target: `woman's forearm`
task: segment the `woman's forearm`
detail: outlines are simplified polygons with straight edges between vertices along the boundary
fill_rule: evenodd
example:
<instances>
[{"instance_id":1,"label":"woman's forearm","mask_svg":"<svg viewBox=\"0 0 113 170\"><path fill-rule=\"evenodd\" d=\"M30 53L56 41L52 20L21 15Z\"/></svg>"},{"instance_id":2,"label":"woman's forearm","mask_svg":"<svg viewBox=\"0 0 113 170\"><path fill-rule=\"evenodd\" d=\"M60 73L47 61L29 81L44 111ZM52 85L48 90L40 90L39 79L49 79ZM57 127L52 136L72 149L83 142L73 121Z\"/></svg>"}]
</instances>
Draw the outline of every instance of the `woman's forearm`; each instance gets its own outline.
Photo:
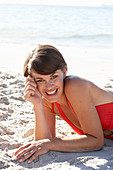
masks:
<instances>
[{"instance_id":1,"label":"woman's forearm","mask_svg":"<svg viewBox=\"0 0 113 170\"><path fill-rule=\"evenodd\" d=\"M50 150L58 151L67 152L85 152L89 151L100 150L102 148L103 144L103 140L100 140L92 136L88 135L82 135L80 136L79 136L73 139L58 139L60 138L51 139L50 146Z\"/></svg>"},{"instance_id":2,"label":"woman's forearm","mask_svg":"<svg viewBox=\"0 0 113 170\"><path fill-rule=\"evenodd\" d=\"M35 140L38 140L47 138L51 139L52 137L49 129L48 126L44 112L43 106L42 102L41 104L37 106L37 105L34 106L35 120L35 129L34 133L35 137Z\"/></svg>"}]
</instances>

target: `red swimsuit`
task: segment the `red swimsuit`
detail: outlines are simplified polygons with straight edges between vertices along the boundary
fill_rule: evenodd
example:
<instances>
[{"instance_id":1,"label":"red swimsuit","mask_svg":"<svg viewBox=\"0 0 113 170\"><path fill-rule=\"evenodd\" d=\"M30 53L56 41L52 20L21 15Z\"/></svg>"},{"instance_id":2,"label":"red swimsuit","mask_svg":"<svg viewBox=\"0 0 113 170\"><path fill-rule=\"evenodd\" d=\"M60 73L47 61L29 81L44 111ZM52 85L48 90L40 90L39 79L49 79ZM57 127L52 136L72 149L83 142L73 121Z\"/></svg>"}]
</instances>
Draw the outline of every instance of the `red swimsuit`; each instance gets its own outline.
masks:
<instances>
[{"instance_id":1,"label":"red swimsuit","mask_svg":"<svg viewBox=\"0 0 113 170\"><path fill-rule=\"evenodd\" d=\"M101 123L103 130L110 130L112 129L113 131L113 103L106 103L108 104L104 104L96 106L95 107L98 113ZM61 108L59 104L57 102L54 104L56 104L59 111L63 119L71 126L74 131L80 135L83 135L84 134L82 130L78 128L70 122L70 120L66 117ZM105 138L113 139L113 136L105 136ZM71 108L74 112L75 114L75 112L69 101L67 100ZM52 102L52 113L54 110L54 105Z\"/></svg>"}]
</instances>

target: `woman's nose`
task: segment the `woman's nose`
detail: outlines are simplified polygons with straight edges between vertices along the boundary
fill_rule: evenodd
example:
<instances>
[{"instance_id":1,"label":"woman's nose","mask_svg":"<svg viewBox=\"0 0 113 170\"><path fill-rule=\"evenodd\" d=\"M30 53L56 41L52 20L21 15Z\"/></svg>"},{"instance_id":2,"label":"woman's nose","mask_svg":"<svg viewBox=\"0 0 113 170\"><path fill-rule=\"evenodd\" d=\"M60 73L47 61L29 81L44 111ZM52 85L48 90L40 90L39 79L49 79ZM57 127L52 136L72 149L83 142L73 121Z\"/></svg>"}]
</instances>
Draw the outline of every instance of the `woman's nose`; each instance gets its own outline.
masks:
<instances>
[{"instance_id":1,"label":"woman's nose","mask_svg":"<svg viewBox=\"0 0 113 170\"><path fill-rule=\"evenodd\" d=\"M46 83L46 87L49 88L52 86L53 86L53 84L51 80L47 82Z\"/></svg>"}]
</instances>

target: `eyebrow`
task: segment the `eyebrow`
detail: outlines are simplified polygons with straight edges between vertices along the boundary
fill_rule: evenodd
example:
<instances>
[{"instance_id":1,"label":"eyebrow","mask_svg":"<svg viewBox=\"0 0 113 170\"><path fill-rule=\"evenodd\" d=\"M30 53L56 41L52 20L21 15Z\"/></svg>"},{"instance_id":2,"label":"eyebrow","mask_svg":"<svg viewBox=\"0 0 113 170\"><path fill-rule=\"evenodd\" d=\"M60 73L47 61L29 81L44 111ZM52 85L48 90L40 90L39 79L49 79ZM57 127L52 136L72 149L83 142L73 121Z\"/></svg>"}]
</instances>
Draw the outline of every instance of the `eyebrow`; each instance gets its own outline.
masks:
<instances>
[{"instance_id":1,"label":"eyebrow","mask_svg":"<svg viewBox=\"0 0 113 170\"><path fill-rule=\"evenodd\" d=\"M36 77L33 77L32 73L31 76L31 77L35 79L35 80L38 79L43 79L39 77L34 78Z\"/></svg>"},{"instance_id":2,"label":"eyebrow","mask_svg":"<svg viewBox=\"0 0 113 170\"><path fill-rule=\"evenodd\" d=\"M53 72L50 76L51 78L56 72L57 71Z\"/></svg>"},{"instance_id":3,"label":"eyebrow","mask_svg":"<svg viewBox=\"0 0 113 170\"><path fill-rule=\"evenodd\" d=\"M43 80L43 78L37 77L33 79L37 80L38 79Z\"/></svg>"}]
</instances>

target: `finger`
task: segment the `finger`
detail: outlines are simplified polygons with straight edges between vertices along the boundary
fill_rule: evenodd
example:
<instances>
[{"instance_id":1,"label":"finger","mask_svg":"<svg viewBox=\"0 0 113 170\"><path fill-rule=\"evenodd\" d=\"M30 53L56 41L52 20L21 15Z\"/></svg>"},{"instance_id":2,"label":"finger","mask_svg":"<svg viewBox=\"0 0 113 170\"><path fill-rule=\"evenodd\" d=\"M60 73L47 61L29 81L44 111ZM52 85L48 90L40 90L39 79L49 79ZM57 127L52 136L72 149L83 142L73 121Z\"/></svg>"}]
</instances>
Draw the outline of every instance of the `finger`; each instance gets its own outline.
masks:
<instances>
[{"instance_id":1,"label":"finger","mask_svg":"<svg viewBox=\"0 0 113 170\"><path fill-rule=\"evenodd\" d=\"M27 84L26 82L25 87L30 86L28 85L35 87L36 89L37 85L35 81L27 81Z\"/></svg>"},{"instance_id":2,"label":"finger","mask_svg":"<svg viewBox=\"0 0 113 170\"><path fill-rule=\"evenodd\" d=\"M25 87L23 91L24 96L26 92L29 91L29 93L31 89L35 94L36 88L35 87L28 85L30 86Z\"/></svg>"},{"instance_id":3,"label":"finger","mask_svg":"<svg viewBox=\"0 0 113 170\"><path fill-rule=\"evenodd\" d=\"M30 81L34 82L34 78L33 78L30 76L29 75L26 79L25 83L28 83L26 82Z\"/></svg>"},{"instance_id":4,"label":"finger","mask_svg":"<svg viewBox=\"0 0 113 170\"><path fill-rule=\"evenodd\" d=\"M24 97L25 99L29 99L30 97L34 96L35 93L34 90L31 90L27 91L25 94L24 92Z\"/></svg>"},{"instance_id":5,"label":"finger","mask_svg":"<svg viewBox=\"0 0 113 170\"><path fill-rule=\"evenodd\" d=\"M15 160L18 160L19 158L24 156L25 154L30 152L31 149L32 151L34 147L32 146L28 146L27 148L23 148L18 154L16 154Z\"/></svg>"},{"instance_id":6,"label":"finger","mask_svg":"<svg viewBox=\"0 0 113 170\"><path fill-rule=\"evenodd\" d=\"M20 147L14 154L15 156L21 151L26 148L30 146L32 144L27 144L27 145Z\"/></svg>"},{"instance_id":7,"label":"finger","mask_svg":"<svg viewBox=\"0 0 113 170\"><path fill-rule=\"evenodd\" d=\"M23 162L30 157L36 152L36 149L33 149L31 150L26 154L23 156L22 157L19 161L19 162Z\"/></svg>"},{"instance_id":8,"label":"finger","mask_svg":"<svg viewBox=\"0 0 113 170\"><path fill-rule=\"evenodd\" d=\"M45 150L38 150L37 153L36 151L34 155L33 153L33 156L29 159L28 164L32 163L38 156L42 155L48 151Z\"/></svg>"},{"instance_id":9,"label":"finger","mask_svg":"<svg viewBox=\"0 0 113 170\"><path fill-rule=\"evenodd\" d=\"M28 164L32 163L39 155L38 152L39 151L35 152L35 154L29 159Z\"/></svg>"},{"instance_id":10,"label":"finger","mask_svg":"<svg viewBox=\"0 0 113 170\"><path fill-rule=\"evenodd\" d=\"M35 90L37 88L37 84L33 82L28 81L25 85L25 87L23 91L23 94L27 89L28 91L31 87L32 90Z\"/></svg>"},{"instance_id":11,"label":"finger","mask_svg":"<svg viewBox=\"0 0 113 170\"><path fill-rule=\"evenodd\" d=\"M35 91L36 89L36 87L31 85L28 85L24 88L23 93L25 93L30 90L31 90Z\"/></svg>"}]
</instances>

